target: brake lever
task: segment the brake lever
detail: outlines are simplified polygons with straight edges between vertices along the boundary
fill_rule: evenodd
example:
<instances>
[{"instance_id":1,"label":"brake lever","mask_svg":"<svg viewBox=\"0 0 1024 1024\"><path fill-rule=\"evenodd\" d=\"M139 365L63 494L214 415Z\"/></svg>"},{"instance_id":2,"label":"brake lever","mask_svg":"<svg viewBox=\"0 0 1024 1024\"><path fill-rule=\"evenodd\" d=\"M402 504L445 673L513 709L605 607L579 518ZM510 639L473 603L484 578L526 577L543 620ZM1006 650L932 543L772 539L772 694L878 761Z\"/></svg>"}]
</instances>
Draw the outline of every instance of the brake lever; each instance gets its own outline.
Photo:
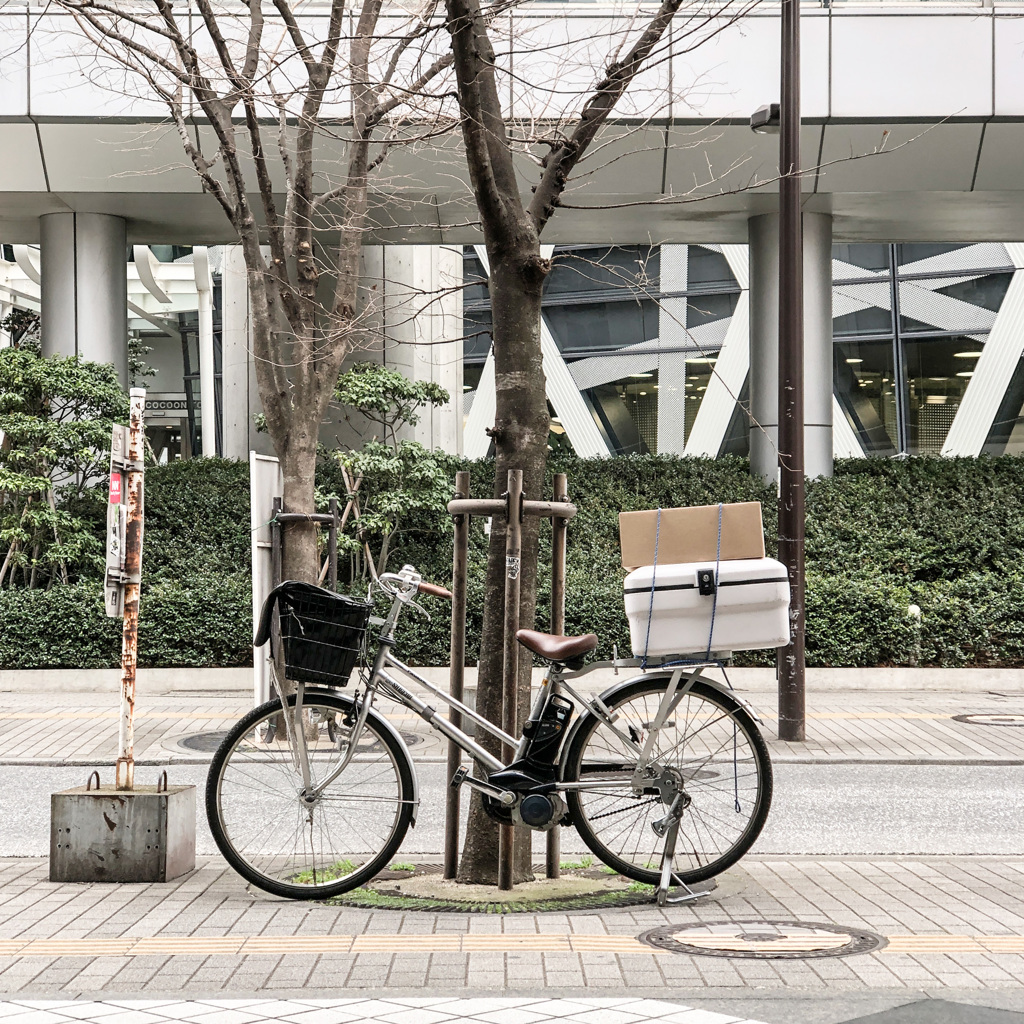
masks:
<instances>
[{"instance_id":1,"label":"brake lever","mask_svg":"<svg viewBox=\"0 0 1024 1024\"><path fill-rule=\"evenodd\" d=\"M431 614L417 602L410 599L405 602L410 606L415 609L424 617L429 621L431 620Z\"/></svg>"}]
</instances>

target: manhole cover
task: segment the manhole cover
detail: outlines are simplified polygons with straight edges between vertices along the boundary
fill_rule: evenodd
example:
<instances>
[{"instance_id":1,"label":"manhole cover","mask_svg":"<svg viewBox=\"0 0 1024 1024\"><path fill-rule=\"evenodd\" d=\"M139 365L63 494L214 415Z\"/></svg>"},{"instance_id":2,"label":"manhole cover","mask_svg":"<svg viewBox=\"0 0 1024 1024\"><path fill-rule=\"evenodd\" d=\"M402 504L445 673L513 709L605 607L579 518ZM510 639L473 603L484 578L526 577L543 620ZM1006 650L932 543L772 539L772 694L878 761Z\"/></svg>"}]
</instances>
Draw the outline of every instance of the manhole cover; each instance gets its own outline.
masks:
<instances>
[{"instance_id":1,"label":"manhole cover","mask_svg":"<svg viewBox=\"0 0 1024 1024\"><path fill-rule=\"evenodd\" d=\"M736 958L777 959L817 958L867 953L884 947L888 942L882 937L866 930L844 928L839 926L788 921L735 921L729 922L672 925L652 930L640 936L641 940L659 949L683 954Z\"/></svg>"},{"instance_id":2,"label":"manhole cover","mask_svg":"<svg viewBox=\"0 0 1024 1024\"><path fill-rule=\"evenodd\" d=\"M953 720L969 724L981 725L1002 726L1024 727L1024 714L1018 713L978 713L953 716Z\"/></svg>"},{"instance_id":3,"label":"manhole cover","mask_svg":"<svg viewBox=\"0 0 1024 1024\"><path fill-rule=\"evenodd\" d=\"M224 739L228 735L227 731L194 734L181 738L177 742L178 746L192 752L209 753L215 753ZM422 742L423 737L415 733L402 731L401 736L407 746L411 747ZM365 752L375 751L379 749L379 745L376 741L364 739L358 746L359 750Z\"/></svg>"},{"instance_id":4,"label":"manhole cover","mask_svg":"<svg viewBox=\"0 0 1024 1024\"><path fill-rule=\"evenodd\" d=\"M227 732L212 732L190 735L178 740L178 745L186 750L204 753L214 753L219 747L223 739L227 736Z\"/></svg>"}]
</instances>

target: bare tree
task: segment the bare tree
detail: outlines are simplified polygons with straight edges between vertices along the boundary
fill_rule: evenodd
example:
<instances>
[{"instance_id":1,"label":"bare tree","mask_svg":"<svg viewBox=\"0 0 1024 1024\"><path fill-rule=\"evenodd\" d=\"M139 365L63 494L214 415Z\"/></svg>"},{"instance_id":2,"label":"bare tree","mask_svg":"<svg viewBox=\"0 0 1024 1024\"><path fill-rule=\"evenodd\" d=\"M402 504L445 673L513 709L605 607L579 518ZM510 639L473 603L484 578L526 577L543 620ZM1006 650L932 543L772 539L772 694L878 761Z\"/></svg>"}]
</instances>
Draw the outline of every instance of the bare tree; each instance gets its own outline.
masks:
<instances>
[{"instance_id":1,"label":"bare tree","mask_svg":"<svg viewBox=\"0 0 1024 1024\"><path fill-rule=\"evenodd\" d=\"M374 194L392 148L419 141L438 130L444 103L442 81L452 55L434 45L441 25L437 0L428 0L411 14L399 7L382 14L383 0L362 0L353 8L338 0L313 9L287 0L199 0L185 7L170 0L53 0L56 6L72 14L106 69L130 73L166 105L170 120L204 189L219 204L243 248L248 280L256 372L267 428L283 470L286 511L312 513L317 438L345 356L358 344L365 327L359 303L360 255L371 218ZM288 527L283 570L287 578L315 579L315 533L311 523Z\"/></svg>"},{"instance_id":2,"label":"bare tree","mask_svg":"<svg viewBox=\"0 0 1024 1024\"><path fill-rule=\"evenodd\" d=\"M639 75L668 59L668 34L671 28L674 55L697 47L744 15L757 0L737 0L712 6L700 0L664 0L656 10L619 15L618 24L602 41L608 46L587 90L576 90L576 102L542 119L514 125L503 108L498 78L511 74L496 55L491 24L494 9L476 0L445 0L460 102L461 126L468 168L488 254L497 409L492 433L496 454L494 497L505 491L508 469L522 469L526 496L539 499L545 471L549 427L541 344L541 298L552 263L541 257L541 236L586 155L600 148L602 131ZM479 709L492 721L501 722L505 557L505 529L496 518L490 537L477 701ZM497 829L475 798L459 875L461 881L494 883L497 878ZM545 47L547 66L530 68L531 87L572 92L571 79L562 63L573 50L593 51L593 39L567 39ZM538 521L530 518L523 525L520 623L533 623L536 602ZM529 833L517 837L513 876L516 881L531 877ZM534 182L524 182L517 171L518 156L544 150ZM519 717L522 722L529 698L530 659L520 658Z\"/></svg>"}]
</instances>

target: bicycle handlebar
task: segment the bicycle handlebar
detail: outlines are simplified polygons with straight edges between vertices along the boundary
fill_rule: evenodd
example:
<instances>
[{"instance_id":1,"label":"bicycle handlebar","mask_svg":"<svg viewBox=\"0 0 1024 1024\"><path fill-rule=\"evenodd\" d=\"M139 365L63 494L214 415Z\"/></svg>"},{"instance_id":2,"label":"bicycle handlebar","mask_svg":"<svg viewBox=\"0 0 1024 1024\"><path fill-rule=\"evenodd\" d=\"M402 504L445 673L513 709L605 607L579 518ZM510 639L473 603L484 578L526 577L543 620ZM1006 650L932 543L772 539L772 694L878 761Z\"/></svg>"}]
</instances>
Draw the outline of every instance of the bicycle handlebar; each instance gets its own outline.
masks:
<instances>
[{"instance_id":1,"label":"bicycle handlebar","mask_svg":"<svg viewBox=\"0 0 1024 1024\"><path fill-rule=\"evenodd\" d=\"M410 597L417 592L449 600L453 599L452 592L438 585L422 580L412 566L405 566L402 573L382 573L375 581L385 592L394 596L400 596L402 600L408 602Z\"/></svg>"}]
</instances>

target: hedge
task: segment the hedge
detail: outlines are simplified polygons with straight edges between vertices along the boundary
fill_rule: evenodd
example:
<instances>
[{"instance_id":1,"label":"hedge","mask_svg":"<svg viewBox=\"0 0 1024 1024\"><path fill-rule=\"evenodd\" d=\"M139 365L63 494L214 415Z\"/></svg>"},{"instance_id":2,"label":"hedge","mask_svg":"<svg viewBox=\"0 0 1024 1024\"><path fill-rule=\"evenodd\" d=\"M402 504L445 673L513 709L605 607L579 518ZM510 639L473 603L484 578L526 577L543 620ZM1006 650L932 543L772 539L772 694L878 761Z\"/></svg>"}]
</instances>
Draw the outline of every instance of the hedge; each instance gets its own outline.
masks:
<instances>
[{"instance_id":1,"label":"hedge","mask_svg":"<svg viewBox=\"0 0 1024 1024\"><path fill-rule=\"evenodd\" d=\"M1024 664L1024 458L852 460L837 462L835 477L810 483L808 490L807 556L808 664L836 666L903 665L968 666ZM247 465L206 458L148 470L140 663L165 666L242 665L251 661L250 548ZM590 460L552 457L549 474L566 472L579 513L569 529L566 629L571 632L595 631L601 639L599 656L630 649L622 602L617 513L621 510L747 500L762 501L768 551L775 551L776 491L751 478L746 460L633 456L607 460ZM0 668L93 667L118 664L119 622L104 617L98 579L43 591L0 590ZM414 563L427 578L445 582L451 574L451 529L443 509L403 533L390 564ZM412 663L444 663L448 657L449 624L440 606L430 623L409 615L403 622L401 651ZM468 659L478 656L483 568L487 543L482 521L476 519L471 533ZM493 462L468 463L475 496L493 492ZM343 493L336 469L325 464L317 482L322 497ZM542 574L537 628L547 627L547 583ZM739 654L740 664L770 664L773 652ZM541 530L542 560L549 556L549 532ZM920 621L907 616L911 603L921 607Z\"/></svg>"},{"instance_id":2,"label":"hedge","mask_svg":"<svg viewBox=\"0 0 1024 1024\"><path fill-rule=\"evenodd\" d=\"M168 667L233 666L252 664L251 577L245 572L219 575L197 574L181 585L158 581L144 587L140 603L139 640L139 665ZM101 668L119 665L121 650L121 620L106 617L99 582L80 582L46 590L4 590L0 596L0 612L4 626L0 642L0 665L7 669L58 668Z\"/></svg>"}]
</instances>

